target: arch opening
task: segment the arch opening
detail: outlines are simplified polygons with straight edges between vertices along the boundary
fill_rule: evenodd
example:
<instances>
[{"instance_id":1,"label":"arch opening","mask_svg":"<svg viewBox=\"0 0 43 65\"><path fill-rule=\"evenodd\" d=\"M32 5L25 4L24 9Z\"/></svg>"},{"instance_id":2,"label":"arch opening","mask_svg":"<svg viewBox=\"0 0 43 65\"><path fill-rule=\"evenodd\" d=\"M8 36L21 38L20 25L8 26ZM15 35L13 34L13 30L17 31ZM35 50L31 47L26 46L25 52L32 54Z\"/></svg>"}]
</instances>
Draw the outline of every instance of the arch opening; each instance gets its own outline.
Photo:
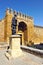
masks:
<instances>
[{"instance_id":1,"label":"arch opening","mask_svg":"<svg viewBox=\"0 0 43 65\"><path fill-rule=\"evenodd\" d=\"M18 30L20 30L24 32L27 28L27 26L24 22L20 22L18 26Z\"/></svg>"},{"instance_id":2,"label":"arch opening","mask_svg":"<svg viewBox=\"0 0 43 65\"><path fill-rule=\"evenodd\" d=\"M23 22L20 22L18 26L18 31L22 36L22 44L25 45L28 40L27 29L27 24Z\"/></svg>"}]
</instances>

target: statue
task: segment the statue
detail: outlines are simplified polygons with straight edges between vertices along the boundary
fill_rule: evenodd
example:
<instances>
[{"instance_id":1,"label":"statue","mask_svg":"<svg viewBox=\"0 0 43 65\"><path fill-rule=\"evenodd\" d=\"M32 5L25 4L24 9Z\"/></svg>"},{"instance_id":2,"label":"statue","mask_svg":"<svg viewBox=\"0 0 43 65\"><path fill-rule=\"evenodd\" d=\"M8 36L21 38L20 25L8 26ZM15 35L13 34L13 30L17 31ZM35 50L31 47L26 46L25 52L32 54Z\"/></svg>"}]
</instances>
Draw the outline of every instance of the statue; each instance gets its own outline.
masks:
<instances>
[{"instance_id":1,"label":"statue","mask_svg":"<svg viewBox=\"0 0 43 65\"><path fill-rule=\"evenodd\" d=\"M12 26L11 24L12 30L12 35L16 34L16 29L17 23L16 16L15 14L12 20Z\"/></svg>"}]
</instances>

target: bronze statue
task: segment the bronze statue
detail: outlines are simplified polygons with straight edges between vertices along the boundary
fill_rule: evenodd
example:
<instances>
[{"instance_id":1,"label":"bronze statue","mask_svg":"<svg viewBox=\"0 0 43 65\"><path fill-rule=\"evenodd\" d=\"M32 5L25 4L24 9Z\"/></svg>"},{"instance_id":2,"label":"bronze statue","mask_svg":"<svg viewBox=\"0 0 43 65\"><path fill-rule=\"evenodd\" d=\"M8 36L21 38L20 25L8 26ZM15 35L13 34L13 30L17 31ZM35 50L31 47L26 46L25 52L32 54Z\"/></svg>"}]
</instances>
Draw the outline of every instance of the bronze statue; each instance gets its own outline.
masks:
<instances>
[{"instance_id":1,"label":"bronze statue","mask_svg":"<svg viewBox=\"0 0 43 65\"><path fill-rule=\"evenodd\" d=\"M16 28L17 24L16 15L14 15L14 17L12 19L12 26L11 24L12 30L12 35L16 34Z\"/></svg>"}]
</instances>

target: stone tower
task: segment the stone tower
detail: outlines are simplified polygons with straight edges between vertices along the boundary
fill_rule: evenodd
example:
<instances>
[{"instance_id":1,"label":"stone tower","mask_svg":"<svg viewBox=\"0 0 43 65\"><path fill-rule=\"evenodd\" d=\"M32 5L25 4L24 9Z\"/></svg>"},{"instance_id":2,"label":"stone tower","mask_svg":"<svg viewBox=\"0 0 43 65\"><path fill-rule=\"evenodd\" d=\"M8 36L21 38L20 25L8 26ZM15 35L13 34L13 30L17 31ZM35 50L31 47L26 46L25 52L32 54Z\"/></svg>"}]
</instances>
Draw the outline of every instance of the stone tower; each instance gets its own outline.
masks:
<instances>
[{"instance_id":1,"label":"stone tower","mask_svg":"<svg viewBox=\"0 0 43 65\"><path fill-rule=\"evenodd\" d=\"M12 21L13 13L12 9L7 8L9 9L6 10L5 21L5 39L8 43L9 42L9 38L12 33L11 29L11 25Z\"/></svg>"}]
</instances>

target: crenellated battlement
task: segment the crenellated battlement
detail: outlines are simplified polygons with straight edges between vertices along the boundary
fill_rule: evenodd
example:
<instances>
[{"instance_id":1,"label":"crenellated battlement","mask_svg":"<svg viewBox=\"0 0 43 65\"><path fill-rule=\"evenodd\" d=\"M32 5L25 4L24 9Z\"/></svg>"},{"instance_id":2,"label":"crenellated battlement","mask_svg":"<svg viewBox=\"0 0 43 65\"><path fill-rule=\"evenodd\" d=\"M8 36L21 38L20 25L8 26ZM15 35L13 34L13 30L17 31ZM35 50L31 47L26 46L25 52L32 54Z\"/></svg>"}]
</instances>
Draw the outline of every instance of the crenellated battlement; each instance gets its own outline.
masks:
<instances>
[{"instance_id":1,"label":"crenellated battlement","mask_svg":"<svg viewBox=\"0 0 43 65\"><path fill-rule=\"evenodd\" d=\"M13 14L13 10L8 8L6 10L6 15Z\"/></svg>"},{"instance_id":2,"label":"crenellated battlement","mask_svg":"<svg viewBox=\"0 0 43 65\"><path fill-rule=\"evenodd\" d=\"M7 8L6 12L6 16L7 15L11 14L16 15L22 18L29 19L33 20L34 19L30 16L28 16L19 12L15 11L17 10L13 11L12 9Z\"/></svg>"},{"instance_id":3,"label":"crenellated battlement","mask_svg":"<svg viewBox=\"0 0 43 65\"><path fill-rule=\"evenodd\" d=\"M26 19L29 19L33 20L33 18L24 14L23 14L19 12L14 11L14 14L18 15L16 16L22 17Z\"/></svg>"}]
</instances>

